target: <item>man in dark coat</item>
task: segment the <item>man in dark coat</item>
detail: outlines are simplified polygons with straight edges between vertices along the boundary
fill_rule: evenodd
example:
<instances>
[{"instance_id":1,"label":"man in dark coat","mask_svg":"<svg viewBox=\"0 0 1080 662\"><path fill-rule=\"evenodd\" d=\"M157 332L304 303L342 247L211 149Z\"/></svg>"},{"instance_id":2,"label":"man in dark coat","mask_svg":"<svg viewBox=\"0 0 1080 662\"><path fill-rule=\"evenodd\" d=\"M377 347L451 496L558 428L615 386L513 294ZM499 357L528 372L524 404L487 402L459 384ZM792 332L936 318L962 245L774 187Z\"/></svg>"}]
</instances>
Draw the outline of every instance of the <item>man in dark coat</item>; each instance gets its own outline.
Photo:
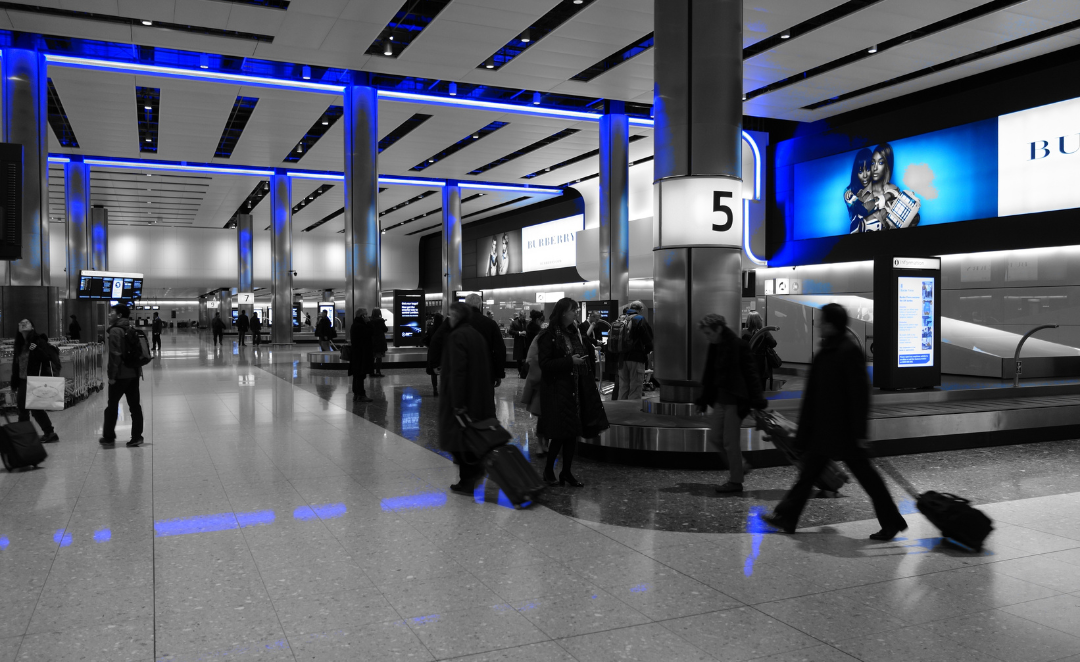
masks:
<instances>
[{"instance_id":1,"label":"man in dark coat","mask_svg":"<svg viewBox=\"0 0 1080 662\"><path fill-rule=\"evenodd\" d=\"M480 310L482 299L478 294L468 294L465 303L472 309L469 324L478 331L487 344L489 360L490 377L494 386L498 387L505 376L506 349L501 330L496 321L483 315Z\"/></svg>"},{"instance_id":2,"label":"man in dark coat","mask_svg":"<svg viewBox=\"0 0 1080 662\"><path fill-rule=\"evenodd\" d=\"M762 394L760 378L757 373L749 344L730 329L721 315L709 314L699 322L699 328L710 342L702 379L702 391L696 402L698 409L703 412L709 407L713 407L713 419L710 434L712 443L725 449L729 471L729 480L715 489L718 493L742 493L744 475L749 469L749 464L744 462L741 451L741 422L751 409L763 409L768 405Z\"/></svg>"},{"instance_id":3,"label":"man in dark coat","mask_svg":"<svg viewBox=\"0 0 1080 662\"><path fill-rule=\"evenodd\" d=\"M489 378L488 349L483 338L470 323L470 316L479 315L464 303L451 304L448 322L443 324L450 329L446 336L441 357L441 368L439 412L440 447L453 455L455 461L459 466L459 482L451 486L451 491L471 495L477 482L483 475L482 465L467 463L462 453L462 428L456 417L461 416L476 421L495 417L494 386Z\"/></svg>"},{"instance_id":4,"label":"man in dark coat","mask_svg":"<svg viewBox=\"0 0 1080 662\"><path fill-rule=\"evenodd\" d=\"M801 513L811 493L815 481L831 458L842 459L871 498L881 529L869 538L886 542L908 527L906 522L894 503L884 482L869 461L865 445L869 404L869 384L863 352L850 338L847 332L848 317L844 308L838 304L829 304L823 307L820 325L821 347L814 357L808 381L804 393L795 444L802 453L803 466L797 482L772 514L762 518L769 524L789 533L794 533Z\"/></svg>"},{"instance_id":5,"label":"man in dark coat","mask_svg":"<svg viewBox=\"0 0 1080 662\"><path fill-rule=\"evenodd\" d=\"M324 309L320 314L318 321L315 328L315 335L320 345L321 350L325 352L330 350L330 344L332 339L336 336L336 332L332 329L332 324ZM368 343L370 346L370 336Z\"/></svg>"},{"instance_id":6,"label":"man in dark coat","mask_svg":"<svg viewBox=\"0 0 1080 662\"><path fill-rule=\"evenodd\" d=\"M250 329L252 334L253 346L259 346L261 341L261 333L262 323L257 312L253 312L250 323Z\"/></svg>"},{"instance_id":7,"label":"man in dark coat","mask_svg":"<svg viewBox=\"0 0 1080 662\"><path fill-rule=\"evenodd\" d=\"M69 339L72 341L81 341L81 326L77 320L76 315L72 314L70 317L71 321L69 325Z\"/></svg>"},{"instance_id":8,"label":"man in dark coat","mask_svg":"<svg viewBox=\"0 0 1080 662\"><path fill-rule=\"evenodd\" d=\"M239 313L236 324L240 346L246 345L245 338L249 328L249 319L245 311L241 310Z\"/></svg>"},{"instance_id":9,"label":"man in dark coat","mask_svg":"<svg viewBox=\"0 0 1080 662\"><path fill-rule=\"evenodd\" d=\"M351 355L348 373L352 378L353 401L368 403L374 400L366 395L365 381L373 366L372 337L372 331L365 308L358 308L350 330Z\"/></svg>"},{"instance_id":10,"label":"man in dark coat","mask_svg":"<svg viewBox=\"0 0 1080 662\"><path fill-rule=\"evenodd\" d=\"M224 323L220 316L220 313L215 313L215 317L210 324L213 336L214 344L216 347L219 343L222 345L224 344L223 335L225 327Z\"/></svg>"},{"instance_id":11,"label":"man in dark coat","mask_svg":"<svg viewBox=\"0 0 1080 662\"><path fill-rule=\"evenodd\" d=\"M523 313L518 312L514 317L509 326L509 333L513 340L513 359L517 362L519 375L523 379L527 376L528 366L526 360L528 349L526 344L527 326Z\"/></svg>"}]
</instances>

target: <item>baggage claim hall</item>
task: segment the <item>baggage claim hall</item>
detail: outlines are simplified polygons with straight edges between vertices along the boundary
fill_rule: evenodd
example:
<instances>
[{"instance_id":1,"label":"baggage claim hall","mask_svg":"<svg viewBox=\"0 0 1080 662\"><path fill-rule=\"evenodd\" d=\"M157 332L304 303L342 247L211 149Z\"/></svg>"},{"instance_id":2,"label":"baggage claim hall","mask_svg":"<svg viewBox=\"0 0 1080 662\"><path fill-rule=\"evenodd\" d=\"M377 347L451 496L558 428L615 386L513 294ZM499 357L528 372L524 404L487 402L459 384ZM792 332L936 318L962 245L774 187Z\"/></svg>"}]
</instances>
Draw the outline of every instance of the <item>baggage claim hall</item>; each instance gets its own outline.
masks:
<instances>
[{"instance_id":1,"label":"baggage claim hall","mask_svg":"<svg viewBox=\"0 0 1080 662\"><path fill-rule=\"evenodd\" d=\"M0 580L0 662L461 660L471 662L1037 662L1080 661L1080 1L1070 0L15 0L0 2Z\"/></svg>"}]
</instances>

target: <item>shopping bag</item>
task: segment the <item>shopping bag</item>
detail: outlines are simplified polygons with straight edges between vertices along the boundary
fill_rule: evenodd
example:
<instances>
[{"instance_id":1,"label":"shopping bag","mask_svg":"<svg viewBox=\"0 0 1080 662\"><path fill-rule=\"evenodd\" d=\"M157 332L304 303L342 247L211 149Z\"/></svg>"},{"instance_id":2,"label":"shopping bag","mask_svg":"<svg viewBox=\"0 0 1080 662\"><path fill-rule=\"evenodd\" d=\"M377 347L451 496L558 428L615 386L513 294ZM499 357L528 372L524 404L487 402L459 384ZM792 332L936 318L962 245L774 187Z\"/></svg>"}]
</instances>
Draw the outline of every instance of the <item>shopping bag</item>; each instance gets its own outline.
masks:
<instances>
[{"instance_id":1,"label":"shopping bag","mask_svg":"<svg viewBox=\"0 0 1080 662\"><path fill-rule=\"evenodd\" d=\"M66 381L64 377L41 376L28 376L26 386L26 397L25 408L29 410L62 411L65 407L65 395Z\"/></svg>"}]
</instances>

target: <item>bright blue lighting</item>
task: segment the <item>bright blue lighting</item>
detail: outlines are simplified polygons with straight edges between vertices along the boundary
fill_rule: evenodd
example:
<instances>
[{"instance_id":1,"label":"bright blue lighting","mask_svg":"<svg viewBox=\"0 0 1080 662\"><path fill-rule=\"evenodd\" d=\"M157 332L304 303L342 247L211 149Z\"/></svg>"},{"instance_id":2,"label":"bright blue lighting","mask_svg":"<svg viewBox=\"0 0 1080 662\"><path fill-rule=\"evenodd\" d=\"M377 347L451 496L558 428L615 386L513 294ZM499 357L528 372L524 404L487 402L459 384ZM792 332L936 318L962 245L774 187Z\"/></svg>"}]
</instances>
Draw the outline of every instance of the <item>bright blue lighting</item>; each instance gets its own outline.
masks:
<instances>
[{"instance_id":1,"label":"bright blue lighting","mask_svg":"<svg viewBox=\"0 0 1080 662\"><path fill-rule=\"evenodd\" d=\"M55 156L50 155L48 158L48 163L68 163L72 160L67 157Z\"/></svg>"},{"instance_id":2,"label":"bright blue lighting","mask_svg":"<svg viewBox=\"0 0 1080 662\"><path fill-rule=\"evenodd\" d=\"M319 518L310 506L300 506L295 509L293 513L294 519L301 521L309 521L317 519Z\"/></svg>"},{"instance_id":3,"label":"bright blue lighting","mask_svg":"<svg viewBox=\"0 0 1080 662\"><path fill-rule=\"evenodd\" d=\"M402 390L400 404L401 428L402 436L412 441L417 441L420 429L420 408L422 399L416 389L410 387Z\"/></svg>"},{"instance_id":4,"label":"bright blue lighting","mask_svg":"<svg viewBox=\"0 0 1080 662\"><path fill-rule=\"evenodd\" d=\"M271 176L275 174L272 170L248 168L238 168L215 166L200 164L174 163L146 160L130 160L88 158L83 161L88 165L95 166L172 171L193 172L236 175Z\"/></svg>"},{"instance_id":5,"label":"bright blue lighting","mask_svg":"<svg viewBox=\"0 0 1080 662\"><path fill-rule=\"evenodd\" d=\"M446 181L436 180L413 179L385 176L380 176L377 182L381 184L400 185L407 185L431 187L443 187L447 185Z\"/></svg>"},{"instance_id":6,"label":"bright blue lighting","mask_svg":"<svg viewBox=\"0 0 1080 662\"><path fill-rule=\"evenodd\" d=\"M634 592L638 593L647 592L649 588L649 584L640 584L630 588L630 592Z\"/></svg>"},{"instance_id":7,"label":"bright blue lighting","mask_svg":"<svg viewBox=\"0 0 1080 662\"><path fill-rule=\"evenodd\" d=\"M507 185L501 184L487 184L472 182L462 182L457 185L464 189L501 190L502 191L525 192L535 194L560 195L563 193L562 189Z\"/></svg>"},{"instance_id":8,"label":"bright blue lighting","mask_svg":"<svg viewBox=\"0 0 1080 662\"><path fill-rule=\"evenodd\" d=\"M314 92L340 94L346 90L346 86L254 76L198 69L186 69L164 66L76 57L54 54L45 54L46 60L51 64L77 68L91 69L107 71L133 73L143 72L159 76L228 83L242 83L266 87L287 88Z\"/></svg>"},{"instance_id":9,"label":"bright blue lighting","mask_svg":"<svg viewBox=\"0 0 1080 662\"><path fill-rule=\"evenodd\" d=\"M447 502L447 496L445 492L433 492L381 499L381 510L386 511L438 508L444 506Z\"/></svg>"},{"instance_id":10,"label":"bright blue lighting","mask_svg":"<svg viewBox=\"0 0 1080 662\"><path fill-rule=\"evenodd\" d=\"M236 516L232 513L219 513L215 514L156 521L154 525L156 537L163 537L234 529L238 528Z\"/></svg>"},{"instance_id":11,"label":"bright blue lighting","mask_svg":"<svg viewBox=\"0 0 1080 662\"><path fill-rule=\"evenodd\" d=\"M324 520L337 518L341 517L347 513L347 506L343 503L333 503L313 506L312 509L319 518Z\"/></svg>"},{"instance_id":12,"label":"bright blue lighting","mask_svg":"<svg viewBox=\"0 0 1080 662\"><path fill-rule=\"evenodd\" d=\"M0 550L6 549L10 544L9 539L5 536L0 536Z\"/></svg>"},{"instance_id":13,"label":"bright blue lighting","mask_svg":"<svg viewBox=\"0 0 1080 662\"><path fill-rule=\"evenodd\" d=\"M54 542L58 544L62 547L65 547L70 545L72 541L72 535L69 533L65 533L65 529L58 529L54 534L53 538Z\"/></svg>"},{"instance_id":14,"label":"bright blue lighting","mask_svg":"<svg viewBox=\"0 0 1080 662\"><path fill-rule=\"evenodd\" d=\"M111 540L112 534L111 529L106 529L97 530L93 535L93 538L96 543L102 543L107 542Z\"/></svg>"},{"instance_id":15,"label":"bright blue lighting","mask_svg":"<svg viewBox=\"0 0 1080 662\"><path fill-rule=\"evenodd\" d=\"M240 528L272 524L275 520L275 512L271 510L265 510L247 513L236 513L236 518Z\"/></svg>"},{"instance_id":16,"label":"bright blue lighting","mask_svg":"<svg viewBox=\"0 0 1080 662\"><path fill-rule=\"evenodd\" d=\"M306 172L302 171L288 171L286 174L291 177L311 179L318 179L338 181L344 181L344 175L335 173Z\"/></svg>"},{"instance_id":17,"label":"bright blue lighting","mask_svg":"<svg viewBox=\"0 0 1080 662\"><path fill-rule=\"evenodd\" d=\"M750 508L747 520L746 532L751 533L751 552L747 557L744 566L744 574L747 578L752 576L754 563L760 552L760 548L764 533L770 530L760 516L766 512L766 508L762 506L754 506Z\"/></svg>"},{"instance_id":18,"label":"bright blue lighting","mask_svg":"<svg viewBox=\"0 0 1080 662\"><path fill-rule=\"evenodd\" d=\"M378 99L385 99L416 103L474 108L484 110L494 110L520 114L578 120L597 121L601 118L602 114L589 112L547 108L533 105L525 106L507 103L486 101L456 97L446 97L388 90L378 90Z\"/></svg>"}]
</instances>

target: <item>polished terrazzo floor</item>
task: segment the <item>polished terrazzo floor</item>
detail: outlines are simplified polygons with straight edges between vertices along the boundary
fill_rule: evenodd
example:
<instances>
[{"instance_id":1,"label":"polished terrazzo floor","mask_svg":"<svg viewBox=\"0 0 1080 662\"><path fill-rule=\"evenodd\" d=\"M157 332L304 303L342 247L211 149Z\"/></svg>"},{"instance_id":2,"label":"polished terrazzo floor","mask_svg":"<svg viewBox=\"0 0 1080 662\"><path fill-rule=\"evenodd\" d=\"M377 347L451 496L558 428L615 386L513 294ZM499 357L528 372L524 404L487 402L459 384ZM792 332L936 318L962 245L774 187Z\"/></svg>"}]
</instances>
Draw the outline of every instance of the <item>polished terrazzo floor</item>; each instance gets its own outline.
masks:
<instances>
[{"instance_id":1,"label":"polished terrazzo floor","mask_svg":"<svg viewBox=\"0 0 1080 662\"><path fill-rule=\"evenodd\" d=\"M726 500L707 493L717 474L579 464L584 490L554 489L529 511L515 511L500 503L497 489L484 486L471 498L446 493L456 471L447 459L429 449L434 434L430 388L421 370L369 381L372 405L352 405L345 374L312 374L300 360L303 350L215 349L193 336L168 336L143 385L147 445L103 450L97 443L104 397L99 394L54 417L62 438L40 470L0 475L0 660L558 660L983 661L1080 660L1080 463L1070 442L901 458L896 464L922 488L949 487L976 498L998 524L985 552L972 556L942 546L935 529L916 514L903 537L885 545L865 540L875 528L858 487L843 499L815 501L798 535L769 534L759 519L793 477L789 468L763 469L749 476L747 496ZM529 417L514 406L516 378L499 390L499 414L528 448Z\"/></svg>"}]
</instances>

